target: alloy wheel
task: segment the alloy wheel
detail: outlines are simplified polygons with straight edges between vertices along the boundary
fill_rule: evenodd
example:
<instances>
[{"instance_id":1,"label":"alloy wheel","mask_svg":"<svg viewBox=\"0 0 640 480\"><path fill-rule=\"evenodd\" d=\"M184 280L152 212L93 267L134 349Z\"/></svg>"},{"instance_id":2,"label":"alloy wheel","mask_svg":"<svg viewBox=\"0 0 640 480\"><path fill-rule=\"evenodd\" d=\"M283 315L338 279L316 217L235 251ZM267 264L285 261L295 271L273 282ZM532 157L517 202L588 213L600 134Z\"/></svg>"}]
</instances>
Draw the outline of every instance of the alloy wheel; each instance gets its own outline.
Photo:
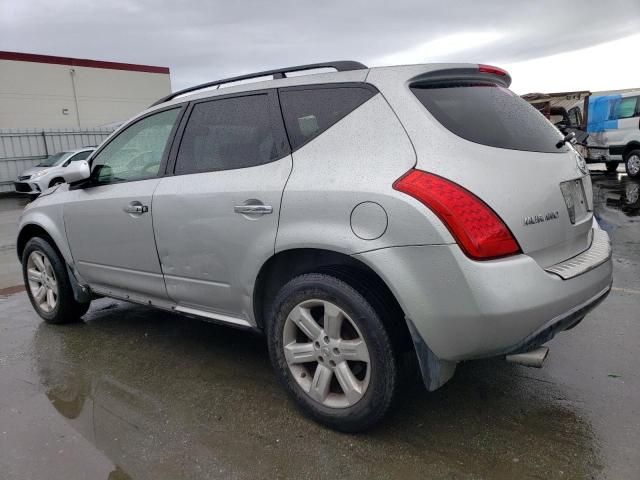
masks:
<instances>
[{"instance_id":1,"label":"alloy wheel","mask_svg":"<svg viewBox=\"0 0 640 480\"><path fill-rule=\"evenodd\" d=\"M627 160L627 166L629 174L633 175L637 175L640 171L640 155L635 154L630 156Z\"/></svg>"},{"instance_id":2,"label":"alloy wheel","mask_svg":"<svg viewBox=\"0 0 640 480\"><path fill-rule=\"evenodd\" d=\"M39 251L34 251L28 256L27 267L27 276L29 288L35 303L40 310L46 313L50 313L55 309L58 299L58 285L52 265L46 255Z\"/></svg>"},{"instance_id":3,"label":"alloy wheel","mask_svg":"<svg viewBox=\"0 0 640 480\"><path fill-rule=\"evenodd\" d=\"M293 308L286 319L283 331L283 343L285 359L291 373L302 390L313 399L325 406L335 408L344 408L352 406L363 397L368 387L371 373L371 364L369 351L363 336L351 318L339 306L327 301L315 299L302 302Z\"/></svg>"}]
</instances>

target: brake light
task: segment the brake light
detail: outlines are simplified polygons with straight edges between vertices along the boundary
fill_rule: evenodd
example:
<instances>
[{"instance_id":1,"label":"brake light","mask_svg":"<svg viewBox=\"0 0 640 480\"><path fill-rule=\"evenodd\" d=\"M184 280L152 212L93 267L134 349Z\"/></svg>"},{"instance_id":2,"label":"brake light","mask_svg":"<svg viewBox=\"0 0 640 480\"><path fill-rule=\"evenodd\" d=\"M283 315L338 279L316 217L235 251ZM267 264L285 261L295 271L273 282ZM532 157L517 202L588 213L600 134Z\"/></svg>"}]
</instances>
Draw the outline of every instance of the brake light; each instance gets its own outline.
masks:
<instances>
[{"instance_id":1,"label":"brake light","mask_svg":"<svg viewBox=\"0 0 640 480\"><path fill-rule=\"evenodd\" d=\"M508 228L493 210L479 198L459 185L436 175L419 170L412 169L394 183L393 188L415 198L429 208L442 220L464 252L470 257L477 260L485 260L520 253L520 247Z\"/></svg>"},{"instance_id":2,"label":"brake light","mask_svg":"<svg viewBox=\"0 0 640 480\"><path fill-rule=\"evenodd\" d=\"M481 64L478 66L478 70L483 73L488 73L497 75L502 76L507 76L507 72L503 69L494 66Z\"/></svg>"}]
</instances>

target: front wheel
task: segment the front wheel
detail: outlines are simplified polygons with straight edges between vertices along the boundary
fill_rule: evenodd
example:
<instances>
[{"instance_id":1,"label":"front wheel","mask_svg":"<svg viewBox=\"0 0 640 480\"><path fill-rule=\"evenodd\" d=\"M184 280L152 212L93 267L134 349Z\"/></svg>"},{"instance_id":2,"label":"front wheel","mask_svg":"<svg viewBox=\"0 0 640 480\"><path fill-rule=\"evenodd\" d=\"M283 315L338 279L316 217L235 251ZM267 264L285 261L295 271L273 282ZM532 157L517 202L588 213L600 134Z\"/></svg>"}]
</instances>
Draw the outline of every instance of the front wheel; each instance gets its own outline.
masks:
<instances>
[{"instance_id":1,"label":"front wheel","mask_svg":"<svg viewBox=\"0 0 640 480\"><path fill-rule=\"evenodd\" d=\"M636 178L640 177L640 149L636 149L628 153L625 158L625 165L626 171L629 177Z\"/></svg>"},{"instance_id":2,"label":"front wheel","mask_svg":"<svg viewBox=\"0 0 640 480\"><path fill-rule=\"evenodd\" d=\"M65 180L62 178L55 178L50 182L49 187L50 188L55 186L60 185L65 183Z\"/></svg>"},{"instance_id":3,"label":"front wheel","mask_svg":"<svg viewBox=\"0 0 640 480\"><path fill-rule=\"evenodd\" d=\"M380 420L390 408L397 386L397 362L393 346L380 314L357 288L331 275L315 273L298 276L284 285L275 299L268 328L268 337L270 357L278 378L303 411L318 422L338 430L352 432L365 430Z\"/></svg>"},{"instance_id":4,"label":"front wheel","mask_svg":"<svg viewBox=\"0 0 640 480\"><path fill-rule=\"evenodd\" d=\"M48 323L56 324L67 323L79 320L81 316L85 314L89 307L89 303L79 303L74 298L72 289L63 259L47 240L39 237L34 237L27 242L22 257L23 276L27 292L32 305L40 317Z\"/></svg>"}]
</instances>

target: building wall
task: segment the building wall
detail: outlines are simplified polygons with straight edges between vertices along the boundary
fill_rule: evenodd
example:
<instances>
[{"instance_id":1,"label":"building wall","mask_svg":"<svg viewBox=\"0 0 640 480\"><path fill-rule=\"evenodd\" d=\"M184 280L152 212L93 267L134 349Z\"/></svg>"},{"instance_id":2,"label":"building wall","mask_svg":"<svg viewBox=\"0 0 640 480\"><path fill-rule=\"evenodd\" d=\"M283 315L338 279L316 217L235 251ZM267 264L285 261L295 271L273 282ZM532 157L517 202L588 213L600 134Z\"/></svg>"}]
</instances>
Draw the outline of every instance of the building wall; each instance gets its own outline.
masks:
<instances>
[{"instance_id":1,"label":"building wall","mask_svg":"<svg viewBox=\"0 0 640 480\"><path fill-rule=\"evenodd\" d=\"M89 128L126 120L171 91L170 74L118 69L44 63L0 59L0 128L43 128L60 127ZM77 101L77 109L72 79L72 69Z\"/></svg>"}]
</instances>

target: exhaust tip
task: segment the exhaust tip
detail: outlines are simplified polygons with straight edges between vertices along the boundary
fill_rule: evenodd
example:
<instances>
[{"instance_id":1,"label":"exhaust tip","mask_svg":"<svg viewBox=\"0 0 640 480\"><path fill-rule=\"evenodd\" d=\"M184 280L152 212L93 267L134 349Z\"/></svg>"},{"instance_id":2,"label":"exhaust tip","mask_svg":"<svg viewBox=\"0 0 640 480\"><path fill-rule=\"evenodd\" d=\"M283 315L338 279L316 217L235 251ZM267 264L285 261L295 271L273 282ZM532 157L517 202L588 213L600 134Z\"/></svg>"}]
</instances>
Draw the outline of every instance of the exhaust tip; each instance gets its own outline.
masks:
<instances>
[{"instance_id":1,"label":"exhaust tip","mask_svg":"<svg viewBox=\"0 0 640 480\"><path fill-rule=\"evenodd\" d=\"M505 358L507 362L514 363L529 367L542 368L543 365L549 353L549 348L545 346L527 352L508 355Z\"/></svg>"}]
</instances>

